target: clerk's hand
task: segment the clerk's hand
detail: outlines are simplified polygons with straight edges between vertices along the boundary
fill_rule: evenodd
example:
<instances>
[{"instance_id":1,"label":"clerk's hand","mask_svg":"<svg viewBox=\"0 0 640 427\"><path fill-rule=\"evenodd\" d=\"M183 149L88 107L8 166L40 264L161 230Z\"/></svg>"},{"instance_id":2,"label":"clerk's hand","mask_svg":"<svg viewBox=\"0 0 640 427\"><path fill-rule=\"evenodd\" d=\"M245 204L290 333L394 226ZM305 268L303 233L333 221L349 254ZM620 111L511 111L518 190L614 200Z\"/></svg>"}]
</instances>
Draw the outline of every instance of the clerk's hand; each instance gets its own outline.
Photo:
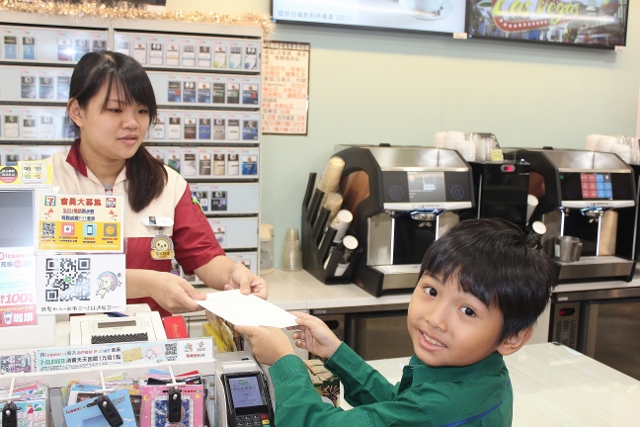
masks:
<instances>
[{"instance_id":1,"label":"clerk's hand","mask_svg":"<svg viewBox=\"0 0 640 427\"><path fill-rule=\"evenodd\" d=\"M202 310L202 308L195 300L206 300L206 295L202 292L194 288L188 281L181 277L174 274L149 270L145 270L127 269L127 298L150 297L166 310L174 314Z\"/></svg>"},{"instance_id":2,"label":"clerk's hand","mask_svg":"<svg viewBox=\"0 0 640 427\"><path fill-rule=\"evenodd\" d=\"M261 298L266 300L268 296L268 286L266 281L260 277L256 275L242 264L236 263L233 267L230 277L230 282L224 286L224 290L240 289L241 293L245 295L253 294Z\"/></svg>"},{"instance_id":3,"label":"clerk's hand","mask_svg":"<svg viewBox=\"0 0 640 427\"><path fill-rule=\"evenodd\" d=\"M266 281L260 277L256 275L248 268L244 264L236 262L224 255L220 255L215 257L207 263L193 271L208 287L219 290L225 290L240 289L241 293L245 295L252 294L266 300L268 296L268 286Z\"/></svg>"},{"instance_id":4,"label":"clerk's hand","mask_svg":"<svg viewBox=\"0 0 640 427\"><path fill-rule=\"evenodd\" d=\"M297 327L291 327L287 329L299 329L292 334L296 346L300 348L305 349L316 356L327 359L331 357L340 345L341 341L321 319L306 313L296 312L292 312L296 317Z\"/></svg>"},{"instance_id":5,"label":"clerk's hand","mask_svg":"<svg viewBox=\"0 0 640 427\"><path fill-rule=\"evenodd\" d=\"M272 365L278 360L285 355L294 354L289 338L283 331L275 327L259 326L235 326L235 330L242 334L250 343L252 347L254 355L259 362L268 365Z\"/></svg>"}]
</instances>

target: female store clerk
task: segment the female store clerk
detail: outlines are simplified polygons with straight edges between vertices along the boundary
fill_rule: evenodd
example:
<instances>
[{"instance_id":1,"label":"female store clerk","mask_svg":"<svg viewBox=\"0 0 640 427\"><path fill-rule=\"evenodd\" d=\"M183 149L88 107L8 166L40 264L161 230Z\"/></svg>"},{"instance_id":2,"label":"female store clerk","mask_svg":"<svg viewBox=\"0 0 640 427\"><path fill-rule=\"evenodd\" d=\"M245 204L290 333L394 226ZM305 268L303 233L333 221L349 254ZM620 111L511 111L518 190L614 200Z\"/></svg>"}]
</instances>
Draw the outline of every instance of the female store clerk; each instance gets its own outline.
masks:
<instances>
[{"instance_id":1,"label":"female store clerk","mask_svg":"<svg viewBox=\"0 0 640 427\"><path fill-rule=\"evenodd\" d=\"M173 244L174 256L185 272L193 272L208 286L219 290L239 288L244 294L253 293L262 298L267 299L267 283L243 265L235 262L225 255L199 205L193 202L189 185L179 174L153 157L143 145L143 139L148 129L157 117L157 106L151 82L142 66L130 56L110 51L88 53L83 56L74 69L70 83L69 100L67 106L67 126L75 131L75 139L68 152L55 154L51 158L54 187L59 187L59 194L109 194L125 196L123 229L126 240L126 282L128 303L146 303L163 315L202 309L195 301L206 297L184 279L170 272L172 257L168 250Z\"/></svg>"}]
</instances>

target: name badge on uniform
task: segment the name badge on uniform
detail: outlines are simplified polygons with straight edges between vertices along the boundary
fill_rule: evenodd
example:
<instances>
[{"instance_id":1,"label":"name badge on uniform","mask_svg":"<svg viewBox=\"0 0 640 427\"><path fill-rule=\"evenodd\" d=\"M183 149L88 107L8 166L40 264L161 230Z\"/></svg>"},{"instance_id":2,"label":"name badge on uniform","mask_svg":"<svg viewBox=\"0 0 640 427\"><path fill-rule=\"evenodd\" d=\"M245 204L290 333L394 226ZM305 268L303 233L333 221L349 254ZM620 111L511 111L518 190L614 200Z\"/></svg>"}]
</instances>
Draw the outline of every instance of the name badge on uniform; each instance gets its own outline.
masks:
<instances>
[{"instance_id":1,"label":"name badge on uniform","mask_svg":"<svg viewBox=\"0 0 640 427\"><path fill-rule=\"evenodd\" d=\"M173 226L174 222L171 218L167 217L155 216L144 216L142 219L143 224L146 226L161 228L169 227Z\"/></svg>"},{"instance_id":2,"label":"name badge on uniform","mask_svg":"<svg viewBox=\"0 0 640 427\"><path fill-rule=\"evenodd\" d=\"M169 260L173 259L175 254L173 242L170 237L162 233L164 228L173 226L173 221L171 218L154 216L146 216L141 219L145 226L156 228L157 232L151 242L151 258L155 260Z\"/></svg>"},{"instance_id":3,"label":"name badge on uniform","mask_svg":"<svg viewBox=\"0 0 640 427\"><path fill-rule=\"evenodd\" d=\"M175 254L174 250L174 246L171 238L163 234L158 234L152 239L151 244L151 255L152 259L157 260L162 260L173 259Z\"/></svg>"}]
</instances>

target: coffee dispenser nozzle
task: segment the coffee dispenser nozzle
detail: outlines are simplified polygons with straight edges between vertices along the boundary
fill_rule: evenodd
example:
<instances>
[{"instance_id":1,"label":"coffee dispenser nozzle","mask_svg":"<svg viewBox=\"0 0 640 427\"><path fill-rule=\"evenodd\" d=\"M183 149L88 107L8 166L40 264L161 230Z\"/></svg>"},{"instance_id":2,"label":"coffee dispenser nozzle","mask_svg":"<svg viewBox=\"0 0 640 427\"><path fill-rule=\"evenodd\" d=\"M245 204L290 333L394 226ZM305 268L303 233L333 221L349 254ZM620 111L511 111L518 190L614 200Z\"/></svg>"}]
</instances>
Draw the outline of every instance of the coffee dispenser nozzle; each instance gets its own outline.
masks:
<instances>
[{"instance_id":1,"label":"coffee dispenser nozzle","mask_svg":"<svg viewBox=\"0 0 640 427\"><path fill-rule=\"evenodd\" d=\"M589 223L596 221L596 222L600 220L604 214L605 212L604 208L600 206L594 206L590 207L582 208L580 211L582 215L589 218Z\"/></svg>"},{"instance_id":2,"label":"coffee dispenser nozzle","mask_svg":"<svg viewBox=\"0 0 640 427\"><path fill-rule=\"evenodd\" d=\"M443 211L439 209L424 209L422 210L414 210L409 213L412 219L418 221L432 221L436 220L437 216Z\"/></svg>"}]
</instances>

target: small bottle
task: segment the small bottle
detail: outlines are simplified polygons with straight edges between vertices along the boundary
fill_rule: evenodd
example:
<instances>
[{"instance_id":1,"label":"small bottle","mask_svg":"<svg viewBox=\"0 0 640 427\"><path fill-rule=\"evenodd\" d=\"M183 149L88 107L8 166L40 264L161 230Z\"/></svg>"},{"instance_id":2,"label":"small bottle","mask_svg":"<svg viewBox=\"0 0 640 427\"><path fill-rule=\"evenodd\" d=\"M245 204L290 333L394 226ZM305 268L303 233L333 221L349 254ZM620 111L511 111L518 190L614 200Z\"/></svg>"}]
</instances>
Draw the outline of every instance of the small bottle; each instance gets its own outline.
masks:
<instances>
[{"instance_id":1,"label":"small bottle","mask_svg":"<svg viewBox=\"0 0 640 427\"><path fill-rule=\"evenodd\" d=\"M259 269L260 275L265 275L273 273L274 269L274 237L273 226L270 224L260 224L259 230L260 242L260 255L259 259L260 267Z\"/></svg>"}]
</instances>

